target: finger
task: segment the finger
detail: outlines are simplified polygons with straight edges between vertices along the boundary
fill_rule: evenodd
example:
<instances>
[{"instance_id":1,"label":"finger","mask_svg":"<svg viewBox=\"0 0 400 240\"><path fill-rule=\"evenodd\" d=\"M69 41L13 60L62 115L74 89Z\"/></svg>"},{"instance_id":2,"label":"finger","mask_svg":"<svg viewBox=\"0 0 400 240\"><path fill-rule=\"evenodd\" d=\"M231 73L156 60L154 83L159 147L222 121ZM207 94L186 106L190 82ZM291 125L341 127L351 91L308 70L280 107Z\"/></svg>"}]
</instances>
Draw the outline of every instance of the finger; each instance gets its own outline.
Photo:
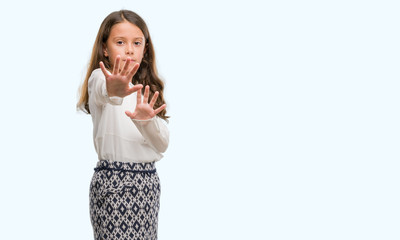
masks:
<instances>
[{"instance_id":1,"label":"finger","mask_svg":"<svg viewBox=\"0 0 400 240\"><path fill-rule=\"evenodd\" d=\"M137 91L137 104L140 104L142 99L141 98L141 90L139 91Z\"/></svg>"},{"instance_id":2,"label":"finger","mask_svg":"<svg viewBox=\"0 0 400 240\"><path fill-rule=\"evenodd\" d=\"M136 63L130 71L128 75L127 75L129 79L133 79L132 78L136 73L139 68L140 64L138 63Z\"/></svg>"},{"instance_id":3,"label":"finger","mask_svg":"<svg viewBox=\"0 0 400 240\"><path fill-rule=\"evenodd\" d=\"M160 92L156 91L153 96L149 105L152 107L150 108L153 108L159 94L159 93Z\"/></svg>"},{"instance_id":4,"label":"finger","mask_svg":"<svg viewBox=\"0 0 400 240\"><path fill-rule=\"evenodd\" d=\"M151 88L147 85L145 88L144 97L143 101L144 103L148 103L149 93L149 88Z\"/></svg>"},{"instance_id":5,"label":"finger","mask_svg":"<svg viewBox=\"0 0 400 240\"><path fill-rule=\"evenodd\" d=\"M133 119L135 115L131 112L129 111L125 111L125 114L132 119Z\"/></svg>"},{"instance_id":6,"label":"finger","mask_svg":"<svg viewBox=\"0 0 400 240\"><path fill-rule=\"evenodd\" d=\"M124 66L121 72L121 75L125 76L128 71L129 66L131 61L132 60L128 57L125 62Z\"/></svg>"},{"instance_id":7,"label":"finger","mask_svg":"<svg viewBox=\"0 0 400 240\"><path fill-rule=\"evenodd\" d=\"M156 115L164 109L166 108L166 104L163 104L163 105L156 109L154 112Z\"/></svg>"},{"instance_id":8,"label":"finger","mask_svg":"<svg viewBox=\"0 0 400 240\"><path fill-rule=\"evenodd\" d=\"M128 95L129 95L141 89L142 89L143 85L139 84L140 85L136 85L131 88L127 91Z\"/></svg>"},{"instance_id":9,"label":"finger","mask_svg":"<svg viewBox=\"0 0 400 240\"><path fill-rule=\"evenodd\" d=\"M119 73L120 57L120 55L116 55L118 56L116 57L113 69L113 74L115 75Z\"/></svg>"},{"instance_id":10,"label":"finger","mask_svg":"<svg viewBox=\"0 0 400 240\"><path fill-rule=\"evenodd\" d=\"M104 64L101 60L100 65L100 67L102 71L106 78L108 78L110 76L104 65Z\"/></svg>"}]
</instances>

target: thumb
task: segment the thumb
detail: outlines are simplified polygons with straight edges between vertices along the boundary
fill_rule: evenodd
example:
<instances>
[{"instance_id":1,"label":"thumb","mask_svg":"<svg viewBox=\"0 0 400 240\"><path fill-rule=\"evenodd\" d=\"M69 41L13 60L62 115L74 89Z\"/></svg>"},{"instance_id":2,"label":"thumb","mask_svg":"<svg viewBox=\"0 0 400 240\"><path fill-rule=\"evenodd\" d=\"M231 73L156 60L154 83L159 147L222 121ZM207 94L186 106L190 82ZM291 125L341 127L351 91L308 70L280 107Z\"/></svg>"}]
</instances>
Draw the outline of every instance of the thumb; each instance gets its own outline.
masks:
<instances>
[{"instance_id":1,"label":"thumb","mask_svg":"<svg viewBox=\"0 0 400 240\"><path fill-rule=\"evenodd\" d=\"M139 85L136 85L129 89L128 90L127 92L128 94L129 95L143 88L143 85L141 84L137 84Z\"/></svg>"},{"instance_id":2,"label":"thumb","mask_svg":"<svg viewBox=\"0 0 400 240\"><path fill-rule=\"evenodd\" d=\"M133 119L135 115L129 111L125 111L125 113L129 118Z\"/></svg>"}]
</instances>

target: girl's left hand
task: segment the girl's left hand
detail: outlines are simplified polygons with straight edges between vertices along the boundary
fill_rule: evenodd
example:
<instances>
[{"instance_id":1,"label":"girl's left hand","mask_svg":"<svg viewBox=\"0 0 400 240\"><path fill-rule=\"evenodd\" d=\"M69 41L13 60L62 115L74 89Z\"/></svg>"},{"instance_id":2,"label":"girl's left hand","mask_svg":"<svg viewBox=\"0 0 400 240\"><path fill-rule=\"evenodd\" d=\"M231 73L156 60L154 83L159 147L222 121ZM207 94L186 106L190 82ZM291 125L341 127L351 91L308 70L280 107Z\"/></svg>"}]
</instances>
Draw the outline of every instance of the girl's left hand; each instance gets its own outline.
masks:
<instances>
[{"instance_id":1,"label":"girl's left hand","mask_svg":"<svg viewBox=\"0 0 400 240\"><path fill-rule=\"evenodd\" d=\"M155 116L164 109L165 109L166 105L167 104L164 104L158 108L154 110L153 108L159 94L157 90L154 94L150 102L151 103L148 103L149 93L149 88L148 84L145 88L144 96L142 102L141 90L137 91L137 102L135 110L133 113L126 111L126 115L132 119L141 120L147 120L152 118Z\"/></svg>"}]
</instances>

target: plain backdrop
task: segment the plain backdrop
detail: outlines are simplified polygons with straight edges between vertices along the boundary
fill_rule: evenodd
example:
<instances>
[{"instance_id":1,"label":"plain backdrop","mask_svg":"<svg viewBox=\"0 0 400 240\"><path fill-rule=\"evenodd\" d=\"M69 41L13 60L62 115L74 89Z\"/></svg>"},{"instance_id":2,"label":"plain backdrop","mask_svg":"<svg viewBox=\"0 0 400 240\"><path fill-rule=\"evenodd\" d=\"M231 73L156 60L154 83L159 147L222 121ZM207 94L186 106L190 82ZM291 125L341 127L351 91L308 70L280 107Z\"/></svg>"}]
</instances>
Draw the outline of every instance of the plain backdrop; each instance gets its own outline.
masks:
<instances>
[{"instance_id":1,"label":"plain backdrop","mask_svg":"<svg viewBox=\"0 0 400 240\"><path fill-rule=\"evenodd\" d=\"M92 139L92 124L90 116L75 111L78 89L83 80L97 31L103 19L114 10L130 9L142 16L148 25L155 47L159 72L165 83L165 93L170 117L170 145L164 157L157 165L162 187L159 221L159 240L231 239L308 240L400 239L399 149L400 139L399 121L400 5L398 1L381 0L283 1L138 1L134 0L98 1L16 1L1 2L0 12L1 86L1 120L0 213L1 239L93 239L89 215L89 185L97 158Z\"/></svg>"}]
</instances>

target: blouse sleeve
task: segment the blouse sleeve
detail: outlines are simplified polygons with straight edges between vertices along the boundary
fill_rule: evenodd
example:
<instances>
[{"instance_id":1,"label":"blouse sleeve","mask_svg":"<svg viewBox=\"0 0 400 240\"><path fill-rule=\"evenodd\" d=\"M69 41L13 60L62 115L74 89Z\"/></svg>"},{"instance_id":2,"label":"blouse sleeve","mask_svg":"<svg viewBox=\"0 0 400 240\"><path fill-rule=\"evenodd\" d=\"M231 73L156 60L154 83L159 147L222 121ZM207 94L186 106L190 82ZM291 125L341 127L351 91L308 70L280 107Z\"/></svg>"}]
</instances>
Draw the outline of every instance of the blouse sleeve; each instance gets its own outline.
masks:
<instances>
[{"instance_id":1,"label":"blouse sleeve","mask_svg":"<svg viewBox=\"0 0 400 240\"><path fill-rule=\"evenodd\" d=\"M133 122L136 126L144 138L146 142L156 150L162 153L166 151L169 143L169 131L167 127L162 121L159 117L156 116L148 120L140 120L132 119Z\"/></svg>"},{"instance_id":2,"label":"blouse sleeve","mask_svg":"<svg viewBox=\"0 0 400 240\"><path fill-rule=\"evenodd\" d=\"M96 105L104 105L105 103L109 103L113 105L121 105L124 99L116 96L110 97L109 98L108 93L106 87L106 82L104 74L101 71L101 69L97 69L92 72L92 73L88 81L88 92L90 97L89 101L93 101Z\"/></svg>"}]
</instances>

